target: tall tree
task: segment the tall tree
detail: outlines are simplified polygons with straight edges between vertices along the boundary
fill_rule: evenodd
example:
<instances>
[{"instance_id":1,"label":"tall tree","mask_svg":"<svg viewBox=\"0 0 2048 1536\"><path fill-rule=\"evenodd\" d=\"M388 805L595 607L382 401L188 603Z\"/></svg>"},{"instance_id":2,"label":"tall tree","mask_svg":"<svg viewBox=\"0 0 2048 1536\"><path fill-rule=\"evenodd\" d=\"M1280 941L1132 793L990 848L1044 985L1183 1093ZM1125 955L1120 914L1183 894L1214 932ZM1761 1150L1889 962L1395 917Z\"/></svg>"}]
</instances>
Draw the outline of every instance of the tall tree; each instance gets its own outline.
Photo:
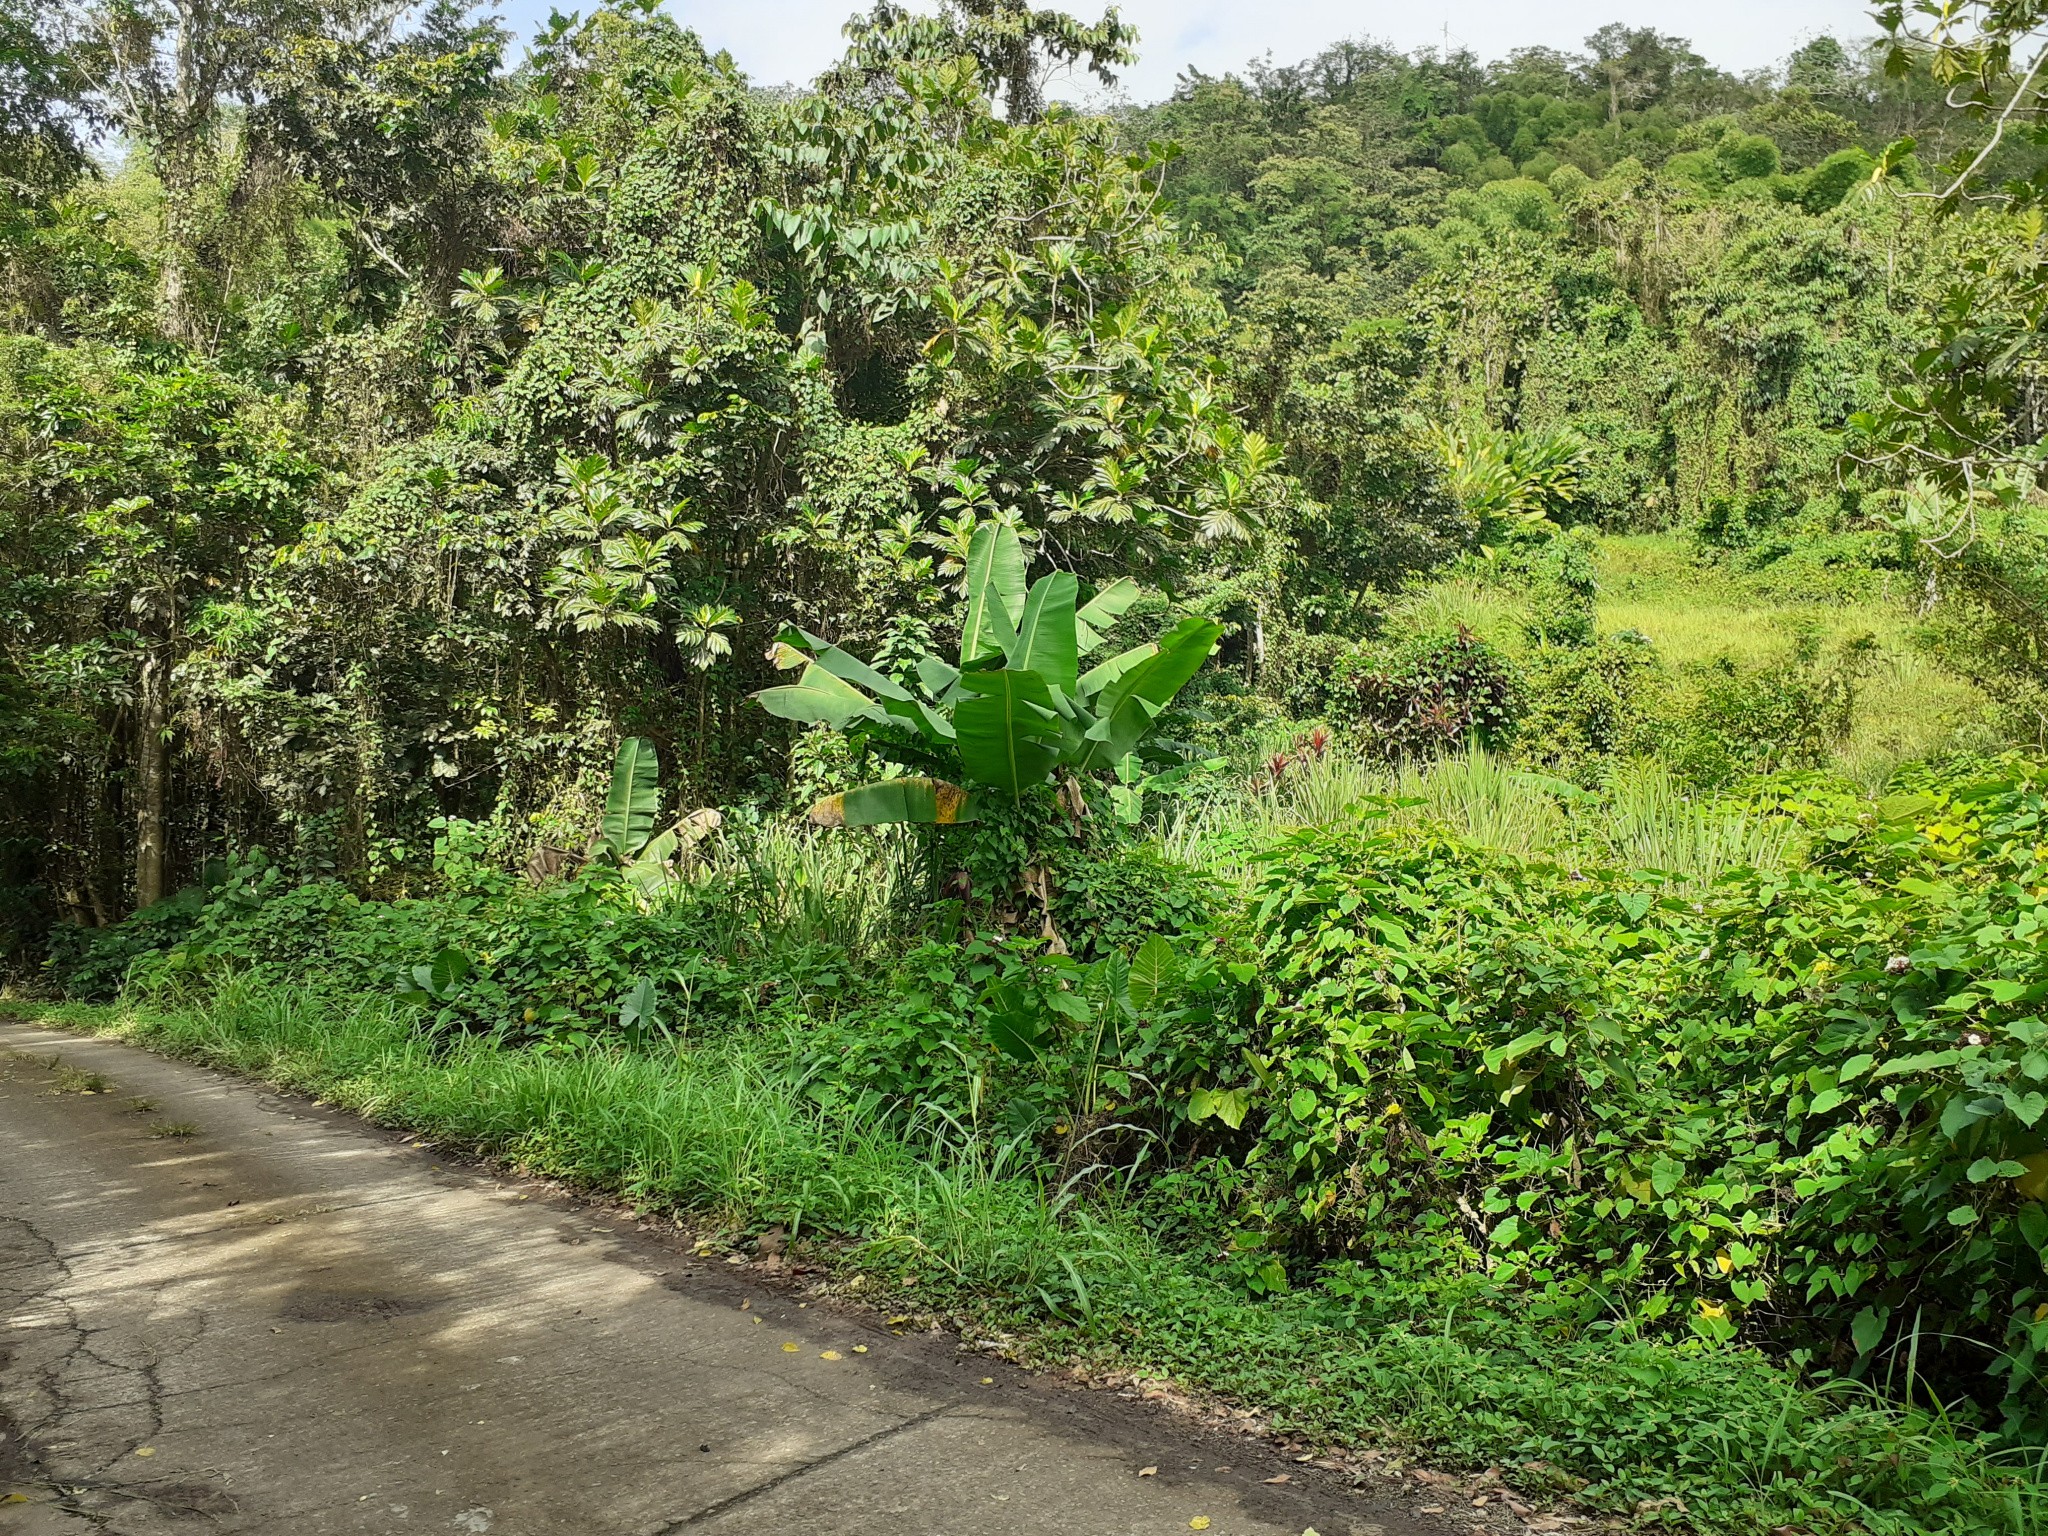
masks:
<instances>
[{"instance_id":1,"label":"tall tree","mask_svg":"<svg viewBox=\"0 0 2048 1536\"><path fill-rule=\"evenodd\" d=\"M324 34L347 35L388 25L394 11L388 0L58 0L69 60L78 77L80 107L145 151L163 188L159 304L162 328L173 339L197 346L205 339L197 295L207 187L221 174L227 112L257 98L263 76L294 38Z\"/></svg>"},{"instance_id":2,"label":"tall tree","mask_svg":"<svg viewBox=\"0 0 2048 1536\"><path fill-rule=\"evenodd\" d=\"M887 75L898 63L916 59L938 60L948 54L973 56L984 75L1002 90L1005 113L1011 123L1035 122L1045 113L1045 85L1056 70L1078 64L1106 86L1116 82L1115 70L1135 59L1136 30L1122 20L1113 6L1092 26L1059 10L1031 8L1020 0L945 0L937 16L918 16L887 0L882 0L867 16L854 18L846 29L853 47L839 74Z\"/></svg>"}]
</instances>

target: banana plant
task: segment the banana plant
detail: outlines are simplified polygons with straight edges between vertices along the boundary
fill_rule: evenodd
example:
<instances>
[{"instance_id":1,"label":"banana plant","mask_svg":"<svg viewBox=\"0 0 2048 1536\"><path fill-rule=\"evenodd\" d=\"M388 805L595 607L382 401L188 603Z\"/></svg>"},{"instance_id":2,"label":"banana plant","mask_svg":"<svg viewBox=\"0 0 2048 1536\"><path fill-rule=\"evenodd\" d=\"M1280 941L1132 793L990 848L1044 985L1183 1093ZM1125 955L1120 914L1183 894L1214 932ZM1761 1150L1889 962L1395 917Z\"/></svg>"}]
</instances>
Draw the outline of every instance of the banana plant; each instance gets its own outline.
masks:
<instances>
[{"instance_id":1,"label":"banana plant","mask_svg":"<svg viewBox=\"0 0 2048 1536\"><path fill-rule=\"evenodd\" d=\"M655 825L659 804L659 758L654 744L644 737L627 737L618 748L598 834L592 841L590 855L614 866L643 899L651 899L671 879L675 857L716 825L716 813L697 812L658 832Z\"/></svg>"},{"instance_id":2,"label":"banana plant","mask_svg":"<svg viewBox=\"0 0 2048 1536\"><path fill-rule=\"evenodd\" d=\"M888 759L927 771L863 786L818 801L809 814L818 825L951 824L975 820L989 796L1013 802L1059 777L1109 770L1133 756L1143 759L1161 714L1211 654L1223 630L1210 620L1188 618L1157 639L1082 668L1103 647L1106 633L1139 596L1135 584L1121 577L1082 602L1074 575L1055 571L1027 587L1025 552L1014 528L985 522L974 529L967 553L962 634L956 663L928 654L915 663L915 688L869 665L828 641L794 627L783 632L771 656L783 670L802 669L796 681L754 695L769 713L795 722L818 723L881 748Z\"/></svg>"}]
</instances>

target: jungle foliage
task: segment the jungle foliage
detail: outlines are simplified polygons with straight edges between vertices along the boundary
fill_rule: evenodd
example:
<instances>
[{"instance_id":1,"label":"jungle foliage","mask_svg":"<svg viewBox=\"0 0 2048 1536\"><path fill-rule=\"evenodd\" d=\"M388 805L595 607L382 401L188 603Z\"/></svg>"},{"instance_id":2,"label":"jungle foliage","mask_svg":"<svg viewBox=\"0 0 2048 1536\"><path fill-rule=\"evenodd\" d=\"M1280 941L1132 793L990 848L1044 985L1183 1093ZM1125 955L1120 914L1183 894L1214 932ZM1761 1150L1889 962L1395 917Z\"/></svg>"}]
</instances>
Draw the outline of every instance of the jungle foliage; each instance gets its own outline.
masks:
<instances>
[{"instance_id":1,"label":"jungle foliage","mask_svg":"<svg viewBox=\"0 0 2048 1536\"><path fill-rule=\"evenodd\" d=\"M525 43L453 0L391 16L325 0L0 4L0 945L13 992L149 1008L151 1039L330 1089L509 1156L729 1225L819 1228L871 1270L1009 1328L1280 1409L1307 1433L1500 1467L1522 1492L1709 1530L2041 1531L2048 1333L2047 530L2040 490L2044 31L2028 5L1892 6L1870 44L1811 39L1772 72L1736 78L1657 30L1604 27L1578 52L1398 53L1358 40L1095 114L1052 99L1058 70L1113 84L1133 32L999 0L855 16L842 60L803 90L762 91L649 0L553 18ZM679 1124L765 1162L693 1163Z\"/></svg>"}]
</instances>

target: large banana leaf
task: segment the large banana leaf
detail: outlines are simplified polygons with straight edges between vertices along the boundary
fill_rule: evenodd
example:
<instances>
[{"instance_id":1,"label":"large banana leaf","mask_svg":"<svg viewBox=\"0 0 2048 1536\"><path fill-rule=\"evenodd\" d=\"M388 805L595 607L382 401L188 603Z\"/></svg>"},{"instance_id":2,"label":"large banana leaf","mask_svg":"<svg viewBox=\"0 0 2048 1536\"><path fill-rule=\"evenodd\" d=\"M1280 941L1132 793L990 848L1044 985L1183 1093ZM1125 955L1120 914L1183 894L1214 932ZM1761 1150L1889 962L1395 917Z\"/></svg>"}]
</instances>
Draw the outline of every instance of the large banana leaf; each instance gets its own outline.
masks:
<instances>
[{"instance_id":1,"label":"large banana leaf","mask_svg":"<svg viewBox=\"0 0 2048 1536\"><path fill-rule=\"evenodd\" d=\"M820 826L866 826L896 824L953 825L978 819L973 797L966 789L946 781L927 777L912 777L873 783L820 799L809 810L809 820Z\"/></svg>"},{"instance_id":2,"label":"large banana leaf","mask_svg":"<svg viewBox=\"0 0 2048 1536\"><path fill-rule=\"evenodd\" d=\"M1023 609L1025 597L1025 560L1020 539L1014 529L986 522L975 529L970 544L966 576L967 611L964 616L960 657L963 665L993 651L1006 650L997 637L1013 631Z\"/></svg>"},{"instance_id":3,"label":"large banana leaf","mask_svg":"<svg viewBox=\"0 0 2048 1536\"><path fill-rule=\"evenodd\" d=\"M1085 657L1101 646L1104 632L1134 604L1140 595L1140 588L1129 577L1119 577L1101 589L1077 611L1076 633L1078 654Z\"/></svg>"},{"instance_id":4,"label":"large banana leaf","mask_svg":"<svg viewBox=\"0 0 2048 1536\"><path fill-rule=\"evenodd\" d=\"M1031 672L1000 670L963 673L959 684L969 694L955 705L953 717L961 759L967 778L1017 797L1025 787L1044 782L1058 760L1058 723L1046 680Z\"/></svg>"},{"instance_id":5,"label":"large banana leaf","mask_svg":"<svg viewBox=\"0 0 2048 1536\"><path fill-rule=\"evenodd\" d=\"M1016 629L1015 644L1006 649L1010 669L1037 673L1052 687L1068 694L1075 690L1078 661L1075 608L1078 593L1078 580L1069 572L1053 572L1031 585Z\"/></svg>"},{"instance_id":6,"label":"large banana leaf","mask_svg":"<svg viewBox=\"0 0 2048 1536\"><path fill-rule=\"evenodd\" d=\"M916 661L916 667L920 681L930 697L943 703L948 701L946 697L959 679L960 670L935 656L927 654Z\"/></svg>"},{"instance_id":7,"label":"large banana leaf","mask_svg":"<svg viewBox=\"0 0 2048 1536\"><path fill-rule=\"evenodd\" d=\"M1147 642L1123 652L1100 663L1078 679L1078 692L1083 699L1092 699L1110 684L1137 665L1158 654L1158 645Z\"/></svg>"},{"instance_id":8,"label":"large banana leaf","mask_svg":"<svg viewBox=\"0 0 2048 1536\"><path fill-rule=\"evenodd\" d=\"M913 696L893 679L833 644L794 627L783 630L778 643L807 651L816 658L817 664L833 675L884 700L910 702Z\"/></svg>"},{"instance_id":9,"label":"large banana leaf","mask_svg":"<svg viewBox=\"0 0 2048 1536\"><path fill-rule=\"evenodd\" d=\"M659 801L658 758L653 742L643 737L629 737L619 743L600 830L608 850L618 862L624 863L642 848L651 834Z\"/></svg>"},{"instance_id":10,"label":"large banana leaf","mask_svg":"<svg viewBox=\"0 0 2048 1536\"><path fill-rule=\"evenodd\" d=\"M636 856L624 865L623 874L626 880L644 900L651 900L667 883L671 874L668 864L680 845L679 835L674 828L668 828L647 841Z\"/></svg>"},{"instance_id":11,"label":"large banana leaf","mask_svg":"<svg viewBox=\"0 0 2048 1536\"><path fill-rule=\"evenodd\" d=\"M805 723L822 723L841 732L857 720L885 721L889 717L869 697L816 663L807 665L797 684L765 689L753 695L762 706L777 717Z\"/></svg>"},{"instance_id":12,"label":"large banana leaf","mask_svg":"<svg viewBox=\"0 0 2048 1536\"><path fill-rule=\"evenodd\" d=\"M1103 689L1096 701L1096 724L1089 730L1090 750L1076 766L1083 770L1111 766L1133 750L1150 730L1154 719L1197 672L1222 635L1222 626L1192 617L1184 620L1159 642L1158 653L1130 668Z\"/></svg>"}]
</instances>

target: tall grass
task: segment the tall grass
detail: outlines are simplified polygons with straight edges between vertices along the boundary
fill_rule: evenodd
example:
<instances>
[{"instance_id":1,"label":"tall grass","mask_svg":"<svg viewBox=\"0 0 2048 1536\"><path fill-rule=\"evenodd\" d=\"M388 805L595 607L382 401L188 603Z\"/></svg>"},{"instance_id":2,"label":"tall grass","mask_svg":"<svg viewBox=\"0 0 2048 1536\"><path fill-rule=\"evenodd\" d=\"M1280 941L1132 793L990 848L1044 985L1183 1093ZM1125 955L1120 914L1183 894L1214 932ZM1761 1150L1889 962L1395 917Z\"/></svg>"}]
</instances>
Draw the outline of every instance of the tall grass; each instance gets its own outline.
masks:
<instances>
[{"instance_id":1,"label":"tall grass","mask_svg":"<svg viewBox=\"0 0 2048 1536\"><path fill-rule=\"evenodd\" d=\"M1554 853L1564 842L1568 823L1559 796L1572 788L1540 775L1515 770L1494 755L1476 748L1429 764L1404 764L1396 786L1401 799L1412 803L1404 807L1398 819L1414 822L1425 820L1441 823L1474 845L1530 859Z\"/></svg>"},{"instance_id":2,"label":"tall grass","mask_svg":"<svg viewBox=\"0 0 2048 1536\"><path fill-rule=\"evenodd\" d=\"M1797 854L1796 830L1789 818L1763 813L1739 801L1690 793L1654 760L1624 765L1597 794L1543 774L1516 769L1497 755L1475 748L1430 762L1412 761L1392 768L1337 749L1203 805L1176 807L1158 827L1155 843L1163 856L1236 879L1250 874L1254 855L1277 838L1304 828L1331 827L1373 816L1392 826L1438 825L1476 846L1526 859L1581 858L1670 874L1683 888L1704 889L1732 868L1779 868Z\"/></svg>"},{"instance_id":3,"label":"tall grass","mask_svg":"<svg viewBox=\"0 0 2048 1536\"><path fill-rule=\"evenodd\" d=\"M703 846L671 897L697 902L718 917L721 943L728 951L794 955L809 948L833 947L855 957L883 954L918 924L924 847L913 829L885 828L854 832L830 831L774 823L723 829Z\"/></svg>"},{"instance_id":4,"label":"tall grass","mask_svg":"<svg viewBox=\"0 0 2048 1536\"><path fill-rule=\"evenodd\" d=\"M1782 867L1794 856L1798 842L1797 826L1787 817L1761 814L1742 804L1691 795L1654 759L1622 767L1611 779L1602 798L1597 831L1613 861L1624 868L1670 872L1684 886L1703 890L1729 870L1744 867L1767 869Z\"/></svg>"},{"instance_id":5,"label":"tall grass","mask_svg":"<svg viewBox=\"0 0 2048 1536\"><path fill-rule=\"evenodd\" d=\"M1757 1354L1606 1333L1548 1333L1480 1292L1440 1315L1392 1290L1342 1302L1313 1287L1255 1299L1238 1289L1208 1249L1182 1254L1163 1247L1137 1213L1112 1201L1087 1204L1046 1183L1028 1146L990 1143L942 1122L909 1129L824 1112L801 1091L779 1042L753 1037L706 1049L562 1056L469 1042L429 1046L383 998L354 1002L233 979L206 1005L163 1011L69 1007L39 1010L49 1021L102 1031L333 1100L374 1118L732 1231L772 1222L841 1239L838 1262L868 1278L867 1294L919 1295L974 1326L1032 1330L1039 1350L1173 1377L1271 1410L1278 1425L1322 1442L1428 1447L1432 1460L1463 1466L1546 1467L1584 1481L1581 1500L1624 1516L1644 1502L1683 1500L1695 1529L1731 1533L1786 1526L1878 1536L2045 1536L2041 1467L1988 1458L1942 1413L1810 1390Z\"/></svg>"}]
</instances>

